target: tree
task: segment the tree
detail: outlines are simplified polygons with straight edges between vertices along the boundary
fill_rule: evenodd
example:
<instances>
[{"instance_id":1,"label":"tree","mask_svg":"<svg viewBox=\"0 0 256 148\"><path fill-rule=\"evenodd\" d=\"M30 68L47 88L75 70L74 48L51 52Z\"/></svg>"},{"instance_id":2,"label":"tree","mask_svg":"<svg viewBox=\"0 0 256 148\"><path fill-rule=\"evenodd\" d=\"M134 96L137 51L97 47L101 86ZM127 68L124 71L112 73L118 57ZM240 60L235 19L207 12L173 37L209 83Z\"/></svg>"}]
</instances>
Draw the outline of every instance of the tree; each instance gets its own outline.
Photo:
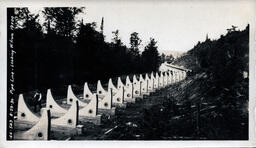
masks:
<instances>
[{"instance_id":1,"label":"tree","mask_svg":"<svg viewBox=\"0 0 256 148\"><path fill-rule=\"evenodd\" d=\"M48 8L50 7L44 9L43 13L45 17L46 21L48 21L48 20L52 22L55 30L58 35L62 36L71 37L73 34L76 28L75 16L80 13L82 13L85 8L83 7L79 8L73 7L52 8Z\"/></svg>"},{"instance_id":2,"label":"tree","mask_svg":"<svg viewBox=\"0 0 256 148\"><path fill-rule=\"evenodd\" d=\"M157 71L160 64L160 57L157 49L158 47L156 45L157 43L154 38L150 38L150 41L142 53L142 59L145 73L146 72Z\"/></svg>"},{"instance_id":3,"label":"tree","mask_svg":"<svg viewBox=\"0 0 256 148\"><path fill-rule=\"evenodd\" d=\"M230 33L237 30L237 26L232 25L232 27L228 29L227 28L228 33Z\"/></svg>"},{"instance_id":4,"label":"tree","mask_svg":"<svg viewBox=\"0 0 256 148\"><path fill-rule=\"evenodd\" d=\"M75 78L75 64L76 56L77 52L75 52L76 48L74 40L76 35L77 27L77 21L75 20L75 16L83 12L84 7L76 8L78 7L64 7L58 8L60 7L50 8L48 7L43 10L44 17L47 23L44 23L44 25L47 29L47 33L45 41L46 48L51 54L49 55L50 63L46 64L53 73L51 77L52 79L59 80L58 84L64 84L73 82Z\"/></svg>"},{"instance_id":5,"label":"tree","mask_svg":"<svg viewBox=\"0 0 256 148\"><path fill-rule=\"evenodd\" d=\"M112 34L113 34L112 43L113 43L117 46L120 46L124 43L122 43L120 38L119 35L119 30L115 30L117 31L113 31Z\"/></svg>"},{"instance_id":6,"label":"tree","mask_svg":"<svg viewBox=\"0 0 256 148\"><path fill-rule=\"evenodd\" d=\"M44 25L38 23L39 15L32 15L27 8L16 9L17 13L13 14L10 18L14 16L15 30L14 40L15 48L17 47L17 69L18 73L17 84L19 90L30 90L36 88L60 87L67 84L78 84L86 81L93 82L99 79L105 80L111 77L119 76L123 74L139 73L142 72L145 66L144 63L152 66L147 68L147 71L151 71L156 68L155 64L151 58L159 54L156 50L152 57L150 54L152 48L157 48L155 40L148 46L149 54L145 54L146 61L143 63L139 51L141 40L139 37L137 32L132 33L130 39L131 48L127 48L122 42L119 30L113 31L113 38L111 43L105 42L103 33L104 21L102 18L101 28L100 32L96 30L97 27L95 22L83 24L83 21L76 21L75 16L80 13L82 13L83 8L44 8L43 12L45 19Z\"/></svg>"},{"instance_id":7,"label":"tree","mask_svg":"<svg viewBox=\"0 0 256 148\"><path fill-rule=\"evenodd\" d=\"M130 49L131 53L135 56L139 56L139 47L142 41L139 37L137 32L133 32L132 34L131 32L130 38L130 42L131 48Z\"/></svg>"},{"instance_id":8,"label":"tree","mask_svg":"<svg viewBox=\"0 0 256 148\"><path fill-rule=\"evenodd\" d=\"M104 74L100 71L104 70L106 62L102 61L106 59L102 57L107 53L104 52L109 50L108 49L107 45L104 41L104 37L103 37L101 32L96 31L96 24L95 22L83 24L83 22L80 22L78 31L76 39L76 59L75 57L76 63L76 73L80 76L76 76L77 79L84 80L85 78L90 79L96 79L100 75Z\"/></svg>"},{"instance_id":9,"label":"tree","mask_svg":"<svg viewBox=\"0 0 256 148\"><path fill-rule=\"evenodd\" d=\"M14 29L22 28L23 27L23 23L27 20L28 20L29 14L30 13L28 9L29 8L15 8L13 9L9 8L9 10L12 10L14 14L13 14L12 18L13 16L13 23L14 23L13 25Z\"/></svg>"}]
</instances>

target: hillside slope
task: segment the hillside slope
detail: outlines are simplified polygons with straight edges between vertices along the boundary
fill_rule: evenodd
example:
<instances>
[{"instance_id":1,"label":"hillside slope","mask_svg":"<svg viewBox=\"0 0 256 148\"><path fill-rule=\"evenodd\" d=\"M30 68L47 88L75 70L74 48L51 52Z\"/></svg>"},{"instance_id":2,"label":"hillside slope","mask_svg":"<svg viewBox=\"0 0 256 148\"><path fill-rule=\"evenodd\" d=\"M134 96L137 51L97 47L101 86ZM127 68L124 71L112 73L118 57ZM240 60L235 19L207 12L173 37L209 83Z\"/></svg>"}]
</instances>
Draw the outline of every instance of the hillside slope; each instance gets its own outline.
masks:
<instances>
[{"instance_id":1,"label":"hillside slope","mask_svg":"<svg viewBox=\"0 0 256 148\"><path fill-rule=\"evenodd\" d=\"M204 119L203 126L207 128L202 131L208 131L211 129L216 139L241 139L248 138L248 117L249 81L248 77L249 69L249 24L245 30L239 31L234 28L229 29L229 31L226 35L222 35L218 40L213 40L207 39L201 43L200 42L183 56L177 59L173 64L179 65L193 70L189 78L191 82L186 86L185 97L179 99L194 100L191 102L199 102L201 106L204 104L213 110L208 112Z\"/></svg>"}]
</instances>

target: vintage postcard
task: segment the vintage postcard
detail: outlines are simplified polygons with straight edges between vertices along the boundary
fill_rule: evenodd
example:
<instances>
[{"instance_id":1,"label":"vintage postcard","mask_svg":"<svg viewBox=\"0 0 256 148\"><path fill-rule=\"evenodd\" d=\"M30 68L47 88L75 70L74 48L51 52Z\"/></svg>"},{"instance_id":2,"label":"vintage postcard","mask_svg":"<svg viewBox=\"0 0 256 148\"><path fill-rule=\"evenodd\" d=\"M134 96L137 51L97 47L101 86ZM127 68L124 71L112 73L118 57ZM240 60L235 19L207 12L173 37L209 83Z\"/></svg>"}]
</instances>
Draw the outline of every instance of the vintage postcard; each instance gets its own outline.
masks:
<instances>
[{"instance_id":1,"label":"vintage postcard","mask_svg":"<svg viewBox=\"0 0 256 148\"><path fill-rule=\"evenodd\" d=\"M25 1L1 2L0 36L1 98L1 136L0 147L34 147L57 146L96 147L100 146L111 147L164 147L168 146L191 147L256 147L255 107L256 99L255 88L256 36L255 32L256 10L256 2L252 0L236 1L227 0L219 1L210 0L202 1L198 0L192 1L156 1L152 0L144 1L130 1L126 0L116 1L43 1Z\"/></svg>"}]
</instances>

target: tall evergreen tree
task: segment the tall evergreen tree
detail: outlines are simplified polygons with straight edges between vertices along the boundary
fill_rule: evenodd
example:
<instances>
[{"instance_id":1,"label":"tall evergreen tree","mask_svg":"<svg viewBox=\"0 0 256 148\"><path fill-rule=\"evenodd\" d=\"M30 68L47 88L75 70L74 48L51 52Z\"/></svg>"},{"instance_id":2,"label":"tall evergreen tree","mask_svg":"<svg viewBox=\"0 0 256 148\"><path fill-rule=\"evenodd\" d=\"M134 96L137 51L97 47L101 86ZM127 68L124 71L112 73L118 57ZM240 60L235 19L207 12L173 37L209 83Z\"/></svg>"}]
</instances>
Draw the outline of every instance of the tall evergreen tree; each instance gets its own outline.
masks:
<instances>
[{"instance_id":1,"label":"tall evergreen tree","mask_svg":"<svg viewBox=\"0 0 256 148\"><path fill-rule=\"evenodd\" d=\"M157 43L154 38L150 38L150 42L148 44L145 48L143 52L142 51L142 56L143 64L145 72L156 71L157 71L160 64L160 58L159 53L157 49L158 47L156 45Z\"/></svg>"},{"instance_id":2,"label":"tall evergreen tree","mask_svg":"<svg viewBox=\"0 0 256 148\"><path fill-rule=\"evenodd\" d=\"M130 42L131 48L130 49L131 53L135 56L139 56L139 47L142 41L139 37L139 34L137 32L133 32L132 34L131 32L130 38Z\"/></svg>"},{"instance_id":3,"label":"tall evergreen tree","mask_svg":"<svg viewBox=\"0 0 256 148\"><path fill-rule=\"evenodd\" d=\"M44 15L47 21L50 20L53 24L54 27L57 34L61 36L72 37L73 34L76 28L76 24L75 17L76 15L83 12L84 8L84 7L79 8L75 7L62 7L60 8L45 8L43 12Z\"/></svg>"}]
</instances>

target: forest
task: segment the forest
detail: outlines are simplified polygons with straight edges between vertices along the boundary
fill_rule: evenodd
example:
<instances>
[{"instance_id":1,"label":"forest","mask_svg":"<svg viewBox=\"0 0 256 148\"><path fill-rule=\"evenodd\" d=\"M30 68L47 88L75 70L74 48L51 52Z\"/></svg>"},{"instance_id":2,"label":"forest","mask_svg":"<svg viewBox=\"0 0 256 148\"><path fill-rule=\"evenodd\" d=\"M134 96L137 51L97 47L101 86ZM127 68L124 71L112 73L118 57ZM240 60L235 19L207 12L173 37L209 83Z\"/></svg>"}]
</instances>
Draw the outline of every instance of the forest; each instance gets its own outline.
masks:
<instances>
[{"instance_id":1,"label":"forest","mask_svg":"<svg viewBox=\"0 0 256 148\"><path fill-rule=\"evenodd\" d=\"M131 74L157 71L161 61L161 57L158 51L157 41L153 38L149 39L148 43L142 51L140 46L142 40L137 32L130 33L130 48L121 41L118 28L112 32L113 36L111 42L106 42L104 34L104 17L100 25L100 31L97 31L98 24L94 22L88 23L84 23L83 19L77 20L76 16L80 14L86 14L86 8L64 7L56 8L43 8L42 12L44 20L44 24L39 22L40 15L31 13L28 8L8 8L8 21L13 20L14 26L13 35L14 33L14 48L16 53L15 58L16 91L18 93L35 89L43 89L63 86L69 84L82 84L87 81L93 83L100 79L105 80L111 77L119 76L125 74Z\"/></svg>"}]
</instances>

